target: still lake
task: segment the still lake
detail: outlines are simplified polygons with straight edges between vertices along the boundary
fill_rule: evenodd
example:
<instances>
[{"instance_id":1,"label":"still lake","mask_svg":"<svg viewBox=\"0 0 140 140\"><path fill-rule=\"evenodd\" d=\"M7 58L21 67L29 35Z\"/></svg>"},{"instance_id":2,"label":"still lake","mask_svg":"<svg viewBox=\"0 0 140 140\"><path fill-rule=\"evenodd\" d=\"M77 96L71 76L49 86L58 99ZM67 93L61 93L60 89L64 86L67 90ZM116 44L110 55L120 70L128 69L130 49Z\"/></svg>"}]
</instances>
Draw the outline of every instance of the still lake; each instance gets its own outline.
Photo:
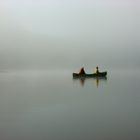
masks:
<instances>
[{"instance_id":1,"label":"still lake","mask_svg":"<svg viewBox=\"0 0 140 140\"><path fill-rule=\"evenodd\" d=\"M116 72L112 71L108 73L107 79L96 79L74 80L70 72L60 73L53 73L45 71L24 71L10 72L0 72L0 139L3 140L139 140L140 138L140 73L129 72L125 73L120 71Z\"/></svg>"}]
</instances>

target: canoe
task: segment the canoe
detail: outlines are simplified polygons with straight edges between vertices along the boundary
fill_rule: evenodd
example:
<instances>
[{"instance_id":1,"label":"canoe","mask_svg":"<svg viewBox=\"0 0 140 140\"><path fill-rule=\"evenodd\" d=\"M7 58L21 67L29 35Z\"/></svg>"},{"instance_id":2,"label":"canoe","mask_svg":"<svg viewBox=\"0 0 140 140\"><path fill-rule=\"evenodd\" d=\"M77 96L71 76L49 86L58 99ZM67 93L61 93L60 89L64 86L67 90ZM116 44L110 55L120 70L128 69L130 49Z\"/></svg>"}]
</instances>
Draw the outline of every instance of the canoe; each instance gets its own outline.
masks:
<instances>
[{"instance_id":1,"label":"canoe","mask_svg":"<svg viewBox=\"0 0 140 140\"><path fill-rule=\"evenodd\" d=\"M98 77L96 78L100 77L98 78L102 77L106 77L107 76L107 72L99 72L101 73L96 74L98 73L89 74L85 74L73 73L73 78L77 78L86 77L91 77L95 78Z\"/></svg>"}]
</instances>

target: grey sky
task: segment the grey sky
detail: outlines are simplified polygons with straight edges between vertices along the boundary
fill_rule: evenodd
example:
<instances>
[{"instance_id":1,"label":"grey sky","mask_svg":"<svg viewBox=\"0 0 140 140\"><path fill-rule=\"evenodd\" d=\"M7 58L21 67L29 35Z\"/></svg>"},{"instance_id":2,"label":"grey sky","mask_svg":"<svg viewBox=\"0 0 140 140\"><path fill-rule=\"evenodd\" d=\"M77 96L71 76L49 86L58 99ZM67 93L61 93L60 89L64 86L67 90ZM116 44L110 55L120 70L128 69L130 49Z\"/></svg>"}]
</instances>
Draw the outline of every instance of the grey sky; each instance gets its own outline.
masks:
<instances>
[{"instance_id":1,"label":"grey sky","mask_svg":"<svg viewBox=\"0 0 140 140\"><path fill-rule=\"evenodd\" d=\"M140 67L139 57L140 51L140 26L139 28L140 22L140 2L136 0L115 0L112 2L111 0L85 1L79 0L68 2L61 0L46 1L44 0L38 1L28 0L24 0L24 2L15 0L4 0L0 2L1 15L0 22L0 65L1 69L27 69L34 68L32 69L57 68L73 68L82 66L82 65L90 67L98 65L110 67Z\"/></svg>"}]
</instances>

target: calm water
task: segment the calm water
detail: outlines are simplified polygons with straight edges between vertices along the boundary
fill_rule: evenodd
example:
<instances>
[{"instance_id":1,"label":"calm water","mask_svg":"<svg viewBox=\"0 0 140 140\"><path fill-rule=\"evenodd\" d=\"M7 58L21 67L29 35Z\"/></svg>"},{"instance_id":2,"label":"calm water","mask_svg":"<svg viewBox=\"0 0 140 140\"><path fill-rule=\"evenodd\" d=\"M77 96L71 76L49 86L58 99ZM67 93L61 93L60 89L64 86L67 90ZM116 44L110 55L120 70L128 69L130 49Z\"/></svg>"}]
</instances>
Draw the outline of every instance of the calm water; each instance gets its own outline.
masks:
<instances>
[{"instance_id":1,"label":"calm water","mask_svg":"<svg viewBox=\"0 0 140 140\"><path fill-rule=\"evenodd\" d=\"M23 71L21 72L1 72L0 75L0 139L3 140L133 140L139 140L140 138L140 73L135 74L131 72L130 73L118 72L109 72L107 79L96 79L74 80L71 75L71 73L59 74L52 74L45 71Z\"/></svg>"}]
</instances>

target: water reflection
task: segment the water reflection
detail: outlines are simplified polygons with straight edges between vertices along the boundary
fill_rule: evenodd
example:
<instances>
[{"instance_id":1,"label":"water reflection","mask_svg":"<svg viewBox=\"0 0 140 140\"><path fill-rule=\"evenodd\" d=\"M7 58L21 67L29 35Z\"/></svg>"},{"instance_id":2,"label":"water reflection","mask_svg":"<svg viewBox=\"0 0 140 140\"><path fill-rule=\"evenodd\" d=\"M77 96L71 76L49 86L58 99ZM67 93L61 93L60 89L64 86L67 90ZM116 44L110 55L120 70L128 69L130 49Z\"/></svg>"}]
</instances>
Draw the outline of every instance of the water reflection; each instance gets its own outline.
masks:
<instances>
[{"instance_id":1,"label":"water reflection","mask_svg":"<svg viewBox=\"0 0 140 140\"><path fill-rule=\"evenodd\" d=\"M101 81L107 81L107 77L98 77L94 78L86 77L83 77L79 78L73 78L74 81L79 81L82 87L83 86L84 86L86 81L89 80L94 82L97 88L99 87Z\"/></svg>"}]
</instances>

